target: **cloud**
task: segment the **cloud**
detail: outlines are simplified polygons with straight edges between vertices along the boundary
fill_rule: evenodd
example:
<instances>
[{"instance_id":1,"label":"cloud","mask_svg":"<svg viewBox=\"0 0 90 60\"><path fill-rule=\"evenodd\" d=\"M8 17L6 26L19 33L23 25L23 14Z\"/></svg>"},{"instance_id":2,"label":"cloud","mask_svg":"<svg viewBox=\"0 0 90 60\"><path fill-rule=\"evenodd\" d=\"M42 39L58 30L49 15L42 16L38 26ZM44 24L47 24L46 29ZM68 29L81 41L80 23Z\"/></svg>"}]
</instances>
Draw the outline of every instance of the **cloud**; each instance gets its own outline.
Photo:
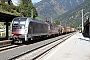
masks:
<instances>
[{"instance_id":1,"label":"cloud","mask_svg":"<svg viewBox=\"0 0 90 60\"><path fill-rule=\"evenodd\" d=\"M20 0L12 0L12 2L15 6L19 6L20 2Z\"/></svg>"}]
</instances>

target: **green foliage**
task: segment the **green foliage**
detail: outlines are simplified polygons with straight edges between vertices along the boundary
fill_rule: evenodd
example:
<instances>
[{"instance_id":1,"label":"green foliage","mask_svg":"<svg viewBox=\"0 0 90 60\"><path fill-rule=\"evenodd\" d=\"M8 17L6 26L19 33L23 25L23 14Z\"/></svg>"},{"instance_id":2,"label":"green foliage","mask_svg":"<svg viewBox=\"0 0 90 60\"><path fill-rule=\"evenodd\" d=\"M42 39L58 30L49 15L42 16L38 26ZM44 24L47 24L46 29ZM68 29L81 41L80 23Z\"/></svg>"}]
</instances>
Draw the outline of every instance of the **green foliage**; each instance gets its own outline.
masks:
<instances>
[{"instance_id":1,"label":"green foliage","mask_svg":"<svg viewBox=\"0 0 90 60\"><path fill-rule=\"evenodd\" d=\"M0 25L2 25L2 27L0 27L0 29L4 29L5 27L4 22L0 22Z\"/></svg>"},{"instance_id":2,"label":"green foliage","mask_svg":"<svg viewBox=\"0 0 90 60\"><path fill-rule=\"evenodd\" d=\"M31 1L32 0L27 1L29 0L22 0L20 3L20 7L19 11L21 14L21 16L28 17L32 17L33 14L34 19L37 15L37 12Z\"/></svg>"},{"instance_id":3,"label":"green foliage","mask_svg":"<svg viewBox=\"0 0 90 60\"><path fill-rule=\"evenodd\" d=\"M20 13L15 10L15 8L16 8L13 4L9 5L5 3L0 3L0 12L2 12L8 14L19 16L20 16Z\"/></svg>"},{"instance_id":4,"label":"green foliage","mask_svg":"<svg viewBox=\"0 0 90 60\"><path fill-rule=\"evenodd\" d=\"M84 14L85 14L87 15L85 16L84 17L84 22L86 19L86 17L87 16L90 17L90 2L89 0L85 0L85 2L73 9L74 10L69 11L66 13L58 17L59 20L61 20L63 26L64 25L66 24L66 26L70 26L75 28L79 26L80 24L81 26L82 20L82 14L81 10L84 9ZM89 12L88 14L85 13Z\"/></svg>"},{"instance_id":5,"label":"green foliage","mask_svg":"<svg viewBox=\"0 0 90 60\"><path fill-rule=\"evenodd\" d=\"M10 12L11 10L9 5L3 4L4 8L2 8L6 11Z\"/></svg>"},{"instance_id":6,"label":"green foliage","mask_svg":"<svg viewBox=\"0 0 90 60\"><path fill-rule=\"evenodd\" d=\"M21 2L20 6L14 6L11 2L10 5L9 5L3 1L5 1L6 0L1 0L0 5L0 12L3 12L4 13L13 15L18 16L31 17L31 10L33 10L33 16L34 18L37 17L38 14L37 13L36 9L33 5L31 1L31 0L28 2L28 0L21 0L24 2ZM4 22L0 22L0 23L3 27L4 25L5 27Z\"/></svg>"},{"instance_id":7,"label":"green foliage","mask_svg":"<svg viewBox=\"0 0 90 60\"><path fill-rule=\"evenodd\" d=\"M77 30L81 30L83 28L81 27L76 27Z\"/></svg>"},{"instance_id":8,"label":"green foliage","mask_svg":"<svg viewBox=\"0 0 90 60\"><path fill-rule=\"evenodd\" d=\"M4 26L4 22L0 22L1 25Z\"/></svg>"},{"instance_id":9,"label":"green foliage","mask_svg":"<svg viewBox=\"0 0 90 60\"><path fill-rule=\"evenodd\" d=\"M55 20L55 23L58 25L60 25L60 20Z\"/></svg>"},{"instance_id":10,"label":"green foliage","mask_svg":"<svg viewBox=\"0 0 90 60\"><path fill-rule=\"evenodd\" d=\"M37 17L34 19L40 20L44 20L42 18Z\"/></svg>"},{"instance_id":11,"label":"green foliage","mask_svg":"<svg viewBox=\"0 0 90 60\"><path fill-rule=\"evenodd\" d=\"M0 12L4 12L5 13L14 15L18 16L31 17L32 14L34 18L37 17L38 14L37 13L36 9L33 5L31 1L32 0L27 1L29 0L21 0L20 5L21 6L15 6L11 3L9 6L6 2L5 4L5 0L1 0L0 5ZM3 2L3 3L2 4L2 2Z\"/></svg>"},{"instance_id":12,"label":"green foliage","mask_svg":"<svg viewBox=\"0 0 90 60\"><path fill-rule=\"evenodd\" d=\"M1 3L5 3L5 0L1 0Z\"/></svg>"}]
</instances>

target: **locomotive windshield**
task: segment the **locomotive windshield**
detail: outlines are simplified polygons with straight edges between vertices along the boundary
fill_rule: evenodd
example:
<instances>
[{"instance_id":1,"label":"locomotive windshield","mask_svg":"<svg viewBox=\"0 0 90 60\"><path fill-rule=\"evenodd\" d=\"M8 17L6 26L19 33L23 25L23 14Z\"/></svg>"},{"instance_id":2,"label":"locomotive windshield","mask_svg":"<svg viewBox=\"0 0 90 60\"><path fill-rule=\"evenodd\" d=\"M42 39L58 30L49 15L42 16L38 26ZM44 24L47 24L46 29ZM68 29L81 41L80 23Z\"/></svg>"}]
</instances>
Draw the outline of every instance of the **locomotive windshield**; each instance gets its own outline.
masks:
<instances>
[{"instance_id":1,"label":"locomotive windshield","mask_svg":"<svg viewBox=\"0 0 90 60\"><path fill-rule=\"evenodd\" d=\"M15 18L13 21L13 25L12 23L13 28L16 27L16 28L20 28L21 29L25 27L26 19L27 18Z\"/></svg>"},{"instance_id":2,"label":"locomotive windshield","mask_svg":"<svg viewBox=\"0 0 90 60\"><path fill-rule=\"evenodd\" d=\"M13 24L16 24L25 25L26 19L27 18L17 18L13 20Z\"/></svg>"}]
</instances>

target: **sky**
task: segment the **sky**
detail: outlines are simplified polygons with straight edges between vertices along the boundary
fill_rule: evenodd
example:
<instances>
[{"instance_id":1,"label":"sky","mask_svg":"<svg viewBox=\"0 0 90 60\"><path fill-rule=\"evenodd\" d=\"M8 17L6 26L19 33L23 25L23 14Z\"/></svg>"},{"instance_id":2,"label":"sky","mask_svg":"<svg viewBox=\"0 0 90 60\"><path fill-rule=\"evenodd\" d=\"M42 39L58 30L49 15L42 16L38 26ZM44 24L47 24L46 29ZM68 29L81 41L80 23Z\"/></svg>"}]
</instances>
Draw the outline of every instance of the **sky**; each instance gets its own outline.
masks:
<instances>
[{"instance_id":1,"label":"sky","mask_svg":"<svg viewBox=\"0 0 90 60\"><path fill-rule=\"evenodd\" d=\"M12 0L13 4L16 6L20 5L17 3L21 0ZM34 3L41 1L42 0L32 0L33 4Z\"/></svg>"},{"instance_id":2,"label":"sky","mask_svg":"<svg viewBox=\"0 0 90 60\"><path fill-rule=\"evenodd\" d=\"M38 2L42 0L32 0L33 4L34 2Z\"/></svg>"}]
</instances>

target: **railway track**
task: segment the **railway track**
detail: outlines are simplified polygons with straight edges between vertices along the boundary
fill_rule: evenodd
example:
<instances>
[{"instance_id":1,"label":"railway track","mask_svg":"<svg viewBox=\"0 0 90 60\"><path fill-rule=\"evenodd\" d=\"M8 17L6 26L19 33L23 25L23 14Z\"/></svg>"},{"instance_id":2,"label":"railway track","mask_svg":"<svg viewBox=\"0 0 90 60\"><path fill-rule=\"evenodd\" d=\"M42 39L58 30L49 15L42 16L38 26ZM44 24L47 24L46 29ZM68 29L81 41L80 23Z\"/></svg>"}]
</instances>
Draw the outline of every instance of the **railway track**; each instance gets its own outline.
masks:
<instances>
[{"instance_id":1,"label":"railway track","mask_svg":"<svg viewBox=\"0 0 90 60\"><path fill-rule=\"evenodd\" d=\"M59 38L56 38L56 41L54 41L49 44L46 45L47 45L41 48L38 49L30 53L28 52L29 54L27 54L25 55L25 54L23 54L24 56L21 55L21 56L16 57L12 59L15 59L15 60L39 60L42 57L47 54L51 50L61 43L64 42L67 39L71 37L73 34L70 34L70 35L64 35L64 36L60 37ZM61 39L61 40L60 40ZM22 57L21 56L22 56ZM26 57L26 58L25 58Z\"/></svg>"},{"instance_id":2,"label":"railway track","mask_svg":"<svg viewBox=\"0 0 90 60\"><path fill-rule=\"evenodd\" d=\"M34 60L39 58L43 55L47 54L48 52L59 44L61 43L73 35L74 33L70 34L64 35L61 36L49 39L39 42L37 42L32 44L19 46L20 45L15 45L2 48L0 48L0 59L5 60L18 60L16 59L23 60ZM7 54L9 55L4 55ZM12 53L13 52L15 53ZM29 56L29 57L28 58L28 56ZM23 59L23 57L24 57L24 58ZM25 59L25 57L26 57L26 58Z\"/></svg>"},{"instance_id":3,"label":"railway track","mask_svg":"<svg viewBox=\"0 0 90 60\"><path fill-rule=\"evenodd\" d=\"M9 40L3 40L5 41L0 41L0 47L2 47L6 46L11 45L11 42L13 41Z\"/></svg>"},{"instance_id":4,"label":"railway track","mask_svg":"<svg viewBox=\"0 0 90 60\"><path fill-rule=\"evenodd\" d=\"M4 52L5 51L11 51L9 50L14 49L22 46L24 45L5 45L7 46L0 47L0 53Z\"/></svg>"}]
</instances>

